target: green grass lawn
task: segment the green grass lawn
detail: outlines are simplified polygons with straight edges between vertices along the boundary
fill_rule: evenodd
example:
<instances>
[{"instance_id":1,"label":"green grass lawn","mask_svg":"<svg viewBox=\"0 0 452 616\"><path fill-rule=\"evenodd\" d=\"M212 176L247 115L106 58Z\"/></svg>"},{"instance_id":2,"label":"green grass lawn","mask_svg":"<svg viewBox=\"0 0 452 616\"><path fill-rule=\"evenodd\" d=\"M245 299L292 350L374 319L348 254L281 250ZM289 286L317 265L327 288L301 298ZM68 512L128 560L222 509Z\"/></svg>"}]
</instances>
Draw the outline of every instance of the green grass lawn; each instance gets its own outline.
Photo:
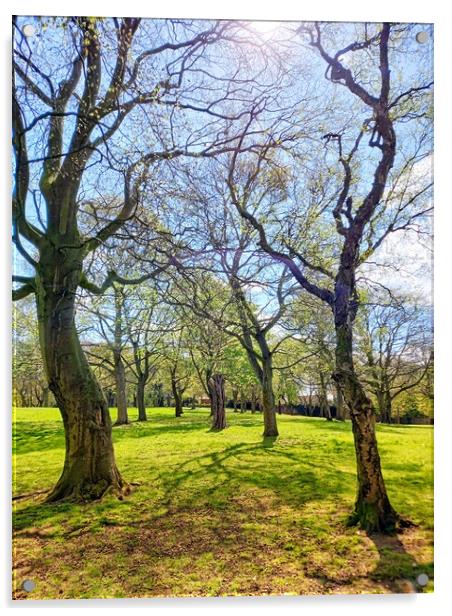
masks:
<instances>
[{"instance_id":1,"label":"green grass lawn","mask_svg":"<svg viewBox=\"0 0 452 616\"><path fill-rule=\"evenodd\" d=\"M149 422L113 428L117 463L125 479L138 484L124 501L108 495L103 501L87 505L43 505L43 495L58 479L64 459L64 433L57 409L16 409L14 433L14 515L14 597L29 599L119 597L409 592L433 589L433 432L430 426L378 426L378 438L387 488L395 509L418 525L394 537L372 536L344 524L355 495L355 464L351 424L299 417L278 416L280 438L262 439L262 415L228 413L229 428L217 434L209 431L208 410L185 410L184 417L176 419L172 409L148 409ZM20 588L24 579L33 579L36 590L27 594ZM415 582L419 573L427 573L430 580L424 589ZM130 410L131 419L137 418L135 409Z\"/></svg>"}]
</instances>

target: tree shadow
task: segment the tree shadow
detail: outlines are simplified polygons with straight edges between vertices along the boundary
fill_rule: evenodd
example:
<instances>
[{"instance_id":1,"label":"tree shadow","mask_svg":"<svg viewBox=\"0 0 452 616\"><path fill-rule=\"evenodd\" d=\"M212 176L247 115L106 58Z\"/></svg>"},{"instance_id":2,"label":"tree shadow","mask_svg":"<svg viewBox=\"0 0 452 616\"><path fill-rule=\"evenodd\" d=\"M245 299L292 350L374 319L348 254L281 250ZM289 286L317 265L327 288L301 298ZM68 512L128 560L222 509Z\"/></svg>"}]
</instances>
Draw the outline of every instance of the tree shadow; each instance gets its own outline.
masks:
<instances>
[{"instance_id":1,"label":"tree shadow","mask_svg":"<svg viewBox=\"0 0 452 616\"><path fill-rule=\"evenodd\" d=\"M266 436L263 437L262 446L267 449L269 448L273 448L278 438L279 437L274 436L270 437Z\"/></svg>"},{"instance_id":2,"label":"tree shadow","mask_svg":"<svg viewBox=\"0 0 452 616\"><path fill-rule=\"evenodd\" d=\"M393 593L408 593L423 592L425 588L424 581L433 580L434 567L433 562L425 563L419 563L416 559L405 547L400 537L409 533L414 527L410 527L401 532L388 535L377 533L367 533L368 538L372 541L379 553L379 560L377 566L368 576L375 581L384 581Z\"/></svg>"}]
</instances>

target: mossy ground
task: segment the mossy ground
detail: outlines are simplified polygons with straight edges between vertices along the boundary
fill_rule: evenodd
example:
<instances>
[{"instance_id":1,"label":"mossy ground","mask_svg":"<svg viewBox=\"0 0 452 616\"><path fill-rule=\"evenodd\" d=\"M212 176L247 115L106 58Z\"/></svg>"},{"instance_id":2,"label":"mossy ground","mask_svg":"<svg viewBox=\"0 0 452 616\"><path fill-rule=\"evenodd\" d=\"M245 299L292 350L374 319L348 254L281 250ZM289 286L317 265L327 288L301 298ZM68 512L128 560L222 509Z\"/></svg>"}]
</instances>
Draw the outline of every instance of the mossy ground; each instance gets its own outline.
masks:
<instances>
[{"instance_id":1,"label":"mossy ground","mask_svg":"<svg viewBox=\"0 0 452 616\"><path fill-rule=\"evenodd\" d=\"M16 409L14 433L14 512L14 597L20 599L296 594L420 592L433 589L433 432L430 426L378 426L378 440L388 492L395 510L418 525L394 536L371 535L345 525L355 497L355 460L350 424L298 417L278 416L280 438L262 439L262 415L228 413L229 428L219 433L211 433L207 409L185 410L182 418L174 418L174 409L148 409L149 421L114 428L116 459L124 478L136 484L131 495L121 501L111 495L93 504L42 504L44 493L58 480L64 457L64 433L57 409ZM24 579L32 579L37 586L30 594L21 589ZM423 588L415 582L420 573L426 573L431 581ZM131 420L136 419L136 409L130 409Z\"/></svg>"}]
</instances>

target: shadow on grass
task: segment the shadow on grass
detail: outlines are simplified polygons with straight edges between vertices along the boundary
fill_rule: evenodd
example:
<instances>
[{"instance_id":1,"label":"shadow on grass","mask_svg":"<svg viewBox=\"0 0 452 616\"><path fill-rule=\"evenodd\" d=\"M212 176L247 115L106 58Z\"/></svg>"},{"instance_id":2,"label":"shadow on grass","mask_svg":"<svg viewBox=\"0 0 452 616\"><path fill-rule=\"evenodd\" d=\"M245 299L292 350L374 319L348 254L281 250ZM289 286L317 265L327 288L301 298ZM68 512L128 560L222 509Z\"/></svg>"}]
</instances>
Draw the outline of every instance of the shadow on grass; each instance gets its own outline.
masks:
<instances>
[{"instance_id":1,"label":"shadow on grass","mask_svg":"<svg viewBox=\"0 0 452 616\"><path fill-rule=\"evenodd\" d=\"M328 467L327 463L320 465L306 459L300 459L300 454L279 448L275 437L266 437L262 442L234 444L218 452L211 452L192 457L180 465L158 472L158 488L163 492L158 504L172 513L180 509L197 509L201 507L224 510L239 496L250 488L259 489L294 508L313 500L330 499L333 493L337 501L347 501L350 485L354 483L353 474ZM41 498L17 510L14 514L14 529L19 532L43 525L49 522L64 525L64 518L72 515L81 515L89 511L90 505L65 503L57 504L44 504ZM138 490L148 490L150 486L143 485ZM133 508L133 500L126 500L130 504Z\"/></svg>"},{"instance_id":2,"label":"shadow on grass","mask_svg":"<svg viewBox=\"0 0 452 616\"><path fill-rule=\"evenodd\" d=\"M275 436L271 437L267 437L265 436L263 437L262 446L267 449L269 448L273 448L278 437Z\"/></svg>"},{"instance_id":3,"label":"shadow on grass","mask_svg":"<svg viewBox=\"0 0 452 616\"><path fill-rule=\"evenodd\" d=\"M63 426L62 422L53 421L55 422L22 422L17 426L13 436L13 454L22 454L31 453L37 451L47 451L53 449L64 448L65 442Z\"/></svg>"},{"instance_id":4,"label":"shadow on grass","mask_svg":"<svg viewBox=\"0 0 452 616\"><path fill-rule=\"evenodd\" d=\"M419 576L423 574L427 575L427 580L433 580L433 562L421 564L417 562L413 555L408 552L400 539L399 535L385 535L374 533L367 534L379 552L379 559L377 567L368 576L375 581L386 581L391 591L395 593L400 592L422 592L425 585L419 583Z\"/></svg>"},{"instance_id":5,"label":"shadow on grass","mask_svg":"<svg viewBox=\"0 0 452 616\"><path fill-rule=\"evenodd\" d=\"M300 454L279 448L275 437L265 437L262 442L249 444L241 443L232 445L219 452L211 452L190 458L174 470L159 472L160 485L165 495L162 501L169 510L174 510L181 506L185 508L197 507L201 504L224 507L241 492L249 488L257 488L276 497L291 506L298 507L311 500L330 498L333 493L337 499L346 501L349 494L350 482L354 482L353 474L335 469L325 471L325 465L321 467L305 458L300 460Z\"/></svg>"}]
</instances>

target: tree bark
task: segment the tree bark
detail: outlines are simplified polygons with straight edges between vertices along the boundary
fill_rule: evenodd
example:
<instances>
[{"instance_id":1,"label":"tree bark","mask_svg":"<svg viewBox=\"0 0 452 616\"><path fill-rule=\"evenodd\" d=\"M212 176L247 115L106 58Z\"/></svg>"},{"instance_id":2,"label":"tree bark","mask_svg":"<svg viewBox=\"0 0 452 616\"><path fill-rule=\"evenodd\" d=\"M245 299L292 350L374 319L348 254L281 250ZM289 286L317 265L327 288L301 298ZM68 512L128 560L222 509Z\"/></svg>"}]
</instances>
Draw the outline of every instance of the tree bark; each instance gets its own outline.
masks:
<instances>
[{"instance_id":1,"label":"tree bark","mask_svg":"<svg viewBox=\"0 0 452 616\"><path fill-rule=\"evenodd\" d=\"M183 414L182 397L178 388L176 379L171 374L171 386L174 400L175 404L175 416L180 418Z\"/></svg>"},{"instance_id":2,"label":"tree bark","mask_svg":"<svg viewBox=\"0 0 452 616\"><path fill-rule=\"evenodd\" d=\"M337 383L335 383L336 397L336 419L344 422L346 414L344 406L342 394L340 388Z\"/></svg>"},{"instance_id":3,"label":"tree bark","mask_svg":"<svg viewBox=\"0 0 452 616\"><path fill-rule=\"evenodd\" d=\"M58 251L53 247L41 254L36 281L36 296L41 349L50 389L54 396L61 413L65 432L65 459L62 474L56 485L47 497L48 502L64 500L89 501L100 499L109 489L122 494L128 489L116 466L113 447L111 421L106 400L82 350L75 325L75 297L81 273L81 255L70 251Z\"/></svg>"},{"instance_id":4,"label":"tree bark","mask_svg":"<svg viewBox=\"0 0 452 616\"><path fill-rule=\"evenodd\" d=\"M138 421L147 421L147 417L145 403L145 382L144 378L138 377L137 383L136 396L138 412Z\"/></svg>"},{"instance_id":5,"label":"tree bark","mask_svg":"<svg viewBox=\"0 0 452 616\"><path fill-rule=\"evenodd\" d=\"M377 395L378 411L381 422L390 424L392 421L392 403L390 394L386 391L380 391Z\"/></svg>"},{"instance_id":6,"label":"tree bark","mask_svg":"<svg viewBox=\"0 0 452 616\"><path fill-rule=\"evenodd\" d=\"M275 409L275 401L273 389L273 373L271 356L263 358L262 367L262 407L264 423L264 437L276 437L279 435L277 425Z\"/></svg>"},{"instance_id":7,"label":"tree bark","mask_svg":"<svg viewBox=\"0 0 452 616\"><path fill-rule=\"evenodd\" d=\"M209 390L211 394L211 405L213 414L212 417L212 430L220 431L227 427L226 421L225 408L224 375L220 374L213 374L209 380Z\"/></svg>"},{"instance_id":8,"label":"tree bark","mask_svg":"<svg viewBox=\"0 0 452 616\"><path fill-rule=\"evenodd\" d=\"M334 377L341 389L344 400L349 409L352 425L357 465L357 493L354 510L349 520L349 524L357 524L369 532L390 532L394 531L400 518L391 505L387 494L382 473L375 429L375 417L372 404L357 376L354 368L352 350L352 328L346 318L345 323L336 323L336 372ZM336 310L336 318L340 311Z\"/></svg>"},{"instance_id":9,"label":"tree bark","mask_svg":"<svg viewBox=\"0 0 452 616\"><path fill-rule=\"evenodd\" d=\"M128 414L126 388L126 383L125 368L120 351L114 351L114 370L116 389L117 419L115 425L129 424Z\"/></svg>"}]
</instances>

